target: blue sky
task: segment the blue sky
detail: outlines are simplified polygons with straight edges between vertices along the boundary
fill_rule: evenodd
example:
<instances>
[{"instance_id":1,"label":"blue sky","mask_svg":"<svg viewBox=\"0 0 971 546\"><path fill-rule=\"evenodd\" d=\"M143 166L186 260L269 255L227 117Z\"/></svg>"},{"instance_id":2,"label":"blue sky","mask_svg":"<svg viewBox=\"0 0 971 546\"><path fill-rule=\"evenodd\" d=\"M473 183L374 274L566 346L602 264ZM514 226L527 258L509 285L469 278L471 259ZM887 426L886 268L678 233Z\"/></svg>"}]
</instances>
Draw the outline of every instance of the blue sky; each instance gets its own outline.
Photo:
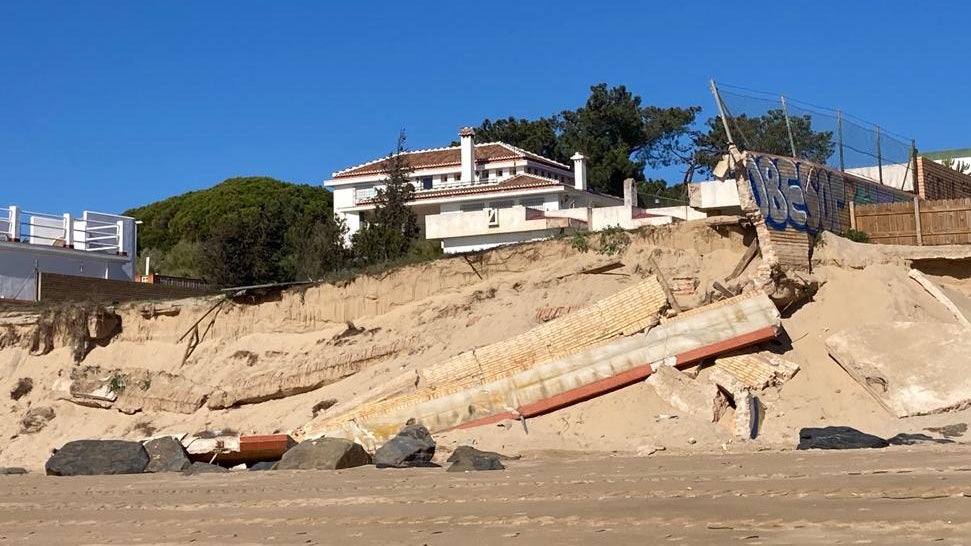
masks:
<instances>
[{"instance_id":1,"label":"blue sky","mask_svg":"<svg viewBox=\"0 0 971 546\"><path fill-rule=\"evenodd\" d=\"M266 175L289 181L318 184L335 170L384 155L392 149L399 129L405 128L411 149L447 145L460 127L503 116L538 117L582 105L594 83L624 84L651 105L703 105L706 116L714 114L708 79L789 95L815 104L836 107L915 139L922 150L971 146L970 2L805 2L786 8L782 2L499 2L150 1L1 1L0 7L0 204L51 212L93 210L115 212L242 175Z\"/></svg>"}]
</instances>

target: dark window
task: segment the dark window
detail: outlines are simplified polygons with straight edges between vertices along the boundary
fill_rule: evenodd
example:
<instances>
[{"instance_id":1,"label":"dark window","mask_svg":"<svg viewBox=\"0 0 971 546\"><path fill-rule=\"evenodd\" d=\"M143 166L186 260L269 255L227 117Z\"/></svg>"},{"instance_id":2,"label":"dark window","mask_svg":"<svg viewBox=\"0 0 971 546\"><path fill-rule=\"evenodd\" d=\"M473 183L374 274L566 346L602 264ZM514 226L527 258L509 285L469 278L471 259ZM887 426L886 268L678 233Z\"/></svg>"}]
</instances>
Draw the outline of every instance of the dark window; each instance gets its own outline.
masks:
<instances>
[{"instance_id":1,"label":"dark window","mask_svg":"<svg viewBox=\"0 0 971 546\"><path fill-rule=\"evenodd\" d=\"M422 189L427 190L428 190L432 189L433 185L433 181L432 177L425 177L421 179L421 185Z\"/></svg>"},{"instance_id":2,"label":"dark window","mask_svg":"<svg viewBox=\"0 0 971 546\"><path fill-rule=\"evenodd\" d=\"M496 178L502 177L503 175L503 170L501 169L497 169L495 174Z\"/></svg>"}]
</instances>

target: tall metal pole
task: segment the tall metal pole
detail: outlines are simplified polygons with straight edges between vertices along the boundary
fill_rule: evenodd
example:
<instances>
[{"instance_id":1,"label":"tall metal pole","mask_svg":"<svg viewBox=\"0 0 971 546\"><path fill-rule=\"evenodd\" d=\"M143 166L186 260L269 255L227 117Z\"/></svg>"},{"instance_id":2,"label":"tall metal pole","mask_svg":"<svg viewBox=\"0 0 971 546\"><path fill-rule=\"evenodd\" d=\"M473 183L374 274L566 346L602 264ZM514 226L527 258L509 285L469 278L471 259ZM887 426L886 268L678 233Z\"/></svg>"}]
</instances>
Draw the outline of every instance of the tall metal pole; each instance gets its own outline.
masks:
<instances>
[{"instance_id":1,"label":"tall metal pole","mask_svg":"<svg viewBox=\"0 0 971 546\"><path fill-rule=\"evenodd\" d=\"M788 113L787 106L784 96L780 95L781 102L783 114L784 115L790 144L792 156L794 158L798 157L791 124Z\"/></svg>"},{"instance_id":2,"label":"tall metal pole","mask_svg":"<svg viewBox=\"0 0 971 546\"><path fill-rule=\"evenodd\" d=\"M876 148L878 163L878 170L879 180L880 184L883 184L882 160L881 145L881 137L880 128L878 124L876 127Z\"/></svg>"},{"instance_id":3,"label":"tall metal pole","mask_svg":"<svg viewBox=\"0 0 971 546\"><path fill-rule=\"evenodd\" d=\"M839 155L839 165L841 171L845 171L844 152L843 134L842 127L842 114L841 110L837 110L837 115L836 122L838 139Z\"/></svg>"},{"instance_id":4,"label":"tall metal pole","mask_svg":"<svg viewBox=\"0 0 971 546\"><path fill-rule=\"evenodd\" d=\"M912 176L913 178L913 185L912 189L913 193L920 195L922 191L922 189L919 184L918 162L918 158L915 139L912 139L911 144L911 160L913 164Z\"/></svg>"},{"instance_id":5,"label":"tall metal pole","mask_svg":"<svg viewBox=\"0 0 971 546\"><path fill-rule=\"evenodd\" d=\"M730 130L724 106L715 82L712 78L710 81L711 90L716 101L726 134L727 138L729 144L735 144L734 140Z\"/></svg>"}]
</instances>

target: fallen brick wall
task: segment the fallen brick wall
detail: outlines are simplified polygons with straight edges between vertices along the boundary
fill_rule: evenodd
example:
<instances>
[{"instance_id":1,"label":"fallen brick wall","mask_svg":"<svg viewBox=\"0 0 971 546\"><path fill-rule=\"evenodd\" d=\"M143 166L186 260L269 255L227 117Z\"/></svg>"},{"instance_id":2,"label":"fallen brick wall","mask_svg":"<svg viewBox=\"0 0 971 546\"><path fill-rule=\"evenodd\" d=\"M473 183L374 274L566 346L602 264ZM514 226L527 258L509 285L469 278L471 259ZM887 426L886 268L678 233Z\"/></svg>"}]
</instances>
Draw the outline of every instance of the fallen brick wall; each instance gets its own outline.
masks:
<instances>
[{"instance_id":1,"label":"fallen brick wall","mask_svg":"<svg viewBox=\"0 0 971 546\"><path fill-rule=\"evenodd\" d=\"M179 299L213 294L214 290L207 290L185 287L161 285L119 280L95 278L40 272L38 280L38 300L45 303L54 302L77 301L100 303L106 303L145 300Z\"/></svg>"}]
</instances>

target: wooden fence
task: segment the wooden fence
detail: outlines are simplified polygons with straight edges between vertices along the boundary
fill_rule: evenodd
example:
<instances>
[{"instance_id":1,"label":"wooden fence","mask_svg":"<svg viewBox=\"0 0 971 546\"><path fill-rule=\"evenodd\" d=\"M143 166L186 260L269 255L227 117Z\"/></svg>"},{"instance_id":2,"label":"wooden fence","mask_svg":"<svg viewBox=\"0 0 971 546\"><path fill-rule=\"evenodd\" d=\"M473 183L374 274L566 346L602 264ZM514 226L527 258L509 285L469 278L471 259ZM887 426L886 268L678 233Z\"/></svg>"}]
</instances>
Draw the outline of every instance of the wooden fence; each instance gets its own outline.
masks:
<instances>
[{"instance_id":1,"label":"wooden fence","mask_svg":"<svg viewBox=\"0 0 971 546\"><path fill-rule=\"evenodd\" d=\"M920 200L916 197L910 202L876 204L851 206L852 228L866 233L871 243L915 245L971 244L971 198L940 200Z\"/></svg>"}]
</instances>

